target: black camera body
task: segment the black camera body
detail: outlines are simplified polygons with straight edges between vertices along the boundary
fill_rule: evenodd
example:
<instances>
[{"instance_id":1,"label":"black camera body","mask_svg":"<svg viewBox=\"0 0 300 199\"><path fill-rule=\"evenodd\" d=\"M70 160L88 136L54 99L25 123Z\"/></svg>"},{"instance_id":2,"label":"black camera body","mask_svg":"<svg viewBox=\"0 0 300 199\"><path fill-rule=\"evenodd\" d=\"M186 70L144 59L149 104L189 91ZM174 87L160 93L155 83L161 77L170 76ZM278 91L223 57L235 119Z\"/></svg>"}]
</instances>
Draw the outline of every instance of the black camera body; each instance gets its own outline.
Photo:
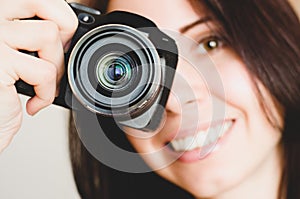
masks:
<instances>
[{"instance_id":1,"label":"black camera body","mask_svg":"<svg viewBox=\"0 0 300 199\"><path fill-rule=\"evenodd\" d=\"M146 131L153 131L159 126L169 94L174 76L178 58L177 47L174 40L158 29L154 23L148 19L135 14L121 11L116 11L106 14L102 14L97 10L75 3L71 3L70 5L78 17L79 25L72 39L70 47L68 51L65 55L65 73L60 84L60 95L54 99L54 104L79 111L83 108L88 110L98 115L106 117L113 117L119 124ZM18 93L32 96L35 94L32 86L27 84L21 80L15 83Z\"/></svg>"}]
</instances>

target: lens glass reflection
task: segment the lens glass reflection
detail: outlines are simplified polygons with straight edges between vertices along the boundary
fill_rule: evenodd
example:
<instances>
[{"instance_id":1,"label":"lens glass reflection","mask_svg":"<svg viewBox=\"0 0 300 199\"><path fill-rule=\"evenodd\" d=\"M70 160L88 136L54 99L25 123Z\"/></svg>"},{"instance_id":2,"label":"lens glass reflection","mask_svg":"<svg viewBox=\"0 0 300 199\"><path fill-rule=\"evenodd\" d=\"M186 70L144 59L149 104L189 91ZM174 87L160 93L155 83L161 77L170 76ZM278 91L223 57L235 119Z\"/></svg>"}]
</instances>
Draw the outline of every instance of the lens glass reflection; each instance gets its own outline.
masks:
<instances>
[{"instance_id":1,"label":"lens glass reflection","mask_svg":"<svg viewBox=\"0 0 300 199\"><path fill-rule=\"evenodd\" d=\"M130 57L125 55L118 55L118 53L112 53L114 54L109 54L105 56L98 62L97 71L98 82L102 87L110 89L119 88L126 85L129 81L132 75L132 70L131 70L134 66L132 61Z\"/></svg>"}]
</instances>

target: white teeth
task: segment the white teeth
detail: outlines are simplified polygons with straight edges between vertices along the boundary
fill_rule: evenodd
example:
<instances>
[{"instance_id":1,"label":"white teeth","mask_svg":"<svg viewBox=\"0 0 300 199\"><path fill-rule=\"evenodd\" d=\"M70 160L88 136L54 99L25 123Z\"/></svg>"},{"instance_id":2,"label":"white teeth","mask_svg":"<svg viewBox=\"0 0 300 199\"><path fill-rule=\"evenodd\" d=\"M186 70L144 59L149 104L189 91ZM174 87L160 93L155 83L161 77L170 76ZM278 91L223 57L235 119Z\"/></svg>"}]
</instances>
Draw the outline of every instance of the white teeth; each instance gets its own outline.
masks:
<instances>
[{"instance_id":1,"label":"white teeth","mask_svg":"<svg viewBox=\"0 0 300 199\"><path fill-rule=\"evenodd\" d=\"M233 121L229 121L224 123L224 125L220 124L210 128L206 131L200 131L195 135L188 136L184 138L180 139L173 140L170 142L172 146L175 151L190 151L195 149L198 148L206 146L215 142L225 134L232 125Z\"/></svg>"}]
</instances>

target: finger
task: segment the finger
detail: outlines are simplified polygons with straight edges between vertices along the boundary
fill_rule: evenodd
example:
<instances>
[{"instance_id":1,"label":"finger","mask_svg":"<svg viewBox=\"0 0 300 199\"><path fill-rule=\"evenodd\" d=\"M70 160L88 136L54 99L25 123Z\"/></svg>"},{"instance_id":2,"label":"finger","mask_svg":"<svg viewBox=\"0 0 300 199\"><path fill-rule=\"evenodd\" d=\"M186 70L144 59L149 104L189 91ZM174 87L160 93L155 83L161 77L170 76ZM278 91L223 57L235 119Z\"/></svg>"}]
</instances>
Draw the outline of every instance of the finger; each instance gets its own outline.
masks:
<instances>
[{"instance_id":1,"label":"finger","mask_svg":"<svg viewBox=\"0 0 300 199\"><path fill-rule=\"evenodd\" d=\"M48 61L52 63L56 67L57 73L57 81L60 80L64 72L64 58L63 47L59 36L59 32L58 28L56 24L50 21L40 20L33 20L29 21L15 21L2 23L0 27L0 38L10 47L16 50L20 49L30 51L37 51L40 58Z\"/></svg>"},{"instance_id":2,"label":"finger","mask_svg":"<svg viewBox=\"0 0 300 199\"><path fill-rule=\"evenodd\" d=\"M4 72L17 80L18 77L27 83L33 85L36 95L30 99L27 103L27 111L31 116L43 108L49 105L53 102L55 94L56 86L56 78L57 74L56 67L51 63L45 60L40 59L14 50L8 47L3 50L4 47L2 47L3 57L0 61L0 65L4 71ZM3 66L6 66L6 72Z\"/></svg>"},{"instance_id":3,"label":"finger","mask_svg":"<svg viewBox=\"0 0 300 199\"><path fill-rule=\"evenodd\" d=\"M77 28L78 22L77 18L75 14L69 5L63 0L17 0L11 1L7 0L7 1L2 0L0 8L0 20L8 20L30 18L36 16L42 19L53 21L59 28L61 39L64 46L68 42L74 33Z\"/></svg>"},{"instance_id":4,"label":"finger","mask_svg":"<svg viewBox=\"0 0 300 199\"><path fill-rule=\"evenodd\" d=\"M8 146L11 142L14 136L14 134L7 134L1 135L0 133L0 154L5 148L9 147Z\"/></svg>"},{"instance_id":5,"label":"finger","mask_svg":"<svg viewBox=\"0 0 300 199\"><path fill-rule=\"evenodd\" d=\"M1 107L0 116L0 154L3 149L7 147L18 130L19 130L21 126L22 116L22 111L19 97L18 96L15 88L11 87L3 86L0 82L0 103Z\"/></svg>"},{"instance_id":6,"label":"finger","mask_svg":"<svg viewBox=\"0 0 300 199\"><path fill-rule=\"evenodd\" d=\"M21 122L22 118L22 110L20 100L17 93L16 88L14 88L14 85L10 86L5 86L1 84L0 85L0 104L1 108L0 115L0 134L7 134L5 133L11 134L11 132L16 132L20 127ZM4 75L0 75L2 78L3 76Z\"/></svg>"}]
</instances>

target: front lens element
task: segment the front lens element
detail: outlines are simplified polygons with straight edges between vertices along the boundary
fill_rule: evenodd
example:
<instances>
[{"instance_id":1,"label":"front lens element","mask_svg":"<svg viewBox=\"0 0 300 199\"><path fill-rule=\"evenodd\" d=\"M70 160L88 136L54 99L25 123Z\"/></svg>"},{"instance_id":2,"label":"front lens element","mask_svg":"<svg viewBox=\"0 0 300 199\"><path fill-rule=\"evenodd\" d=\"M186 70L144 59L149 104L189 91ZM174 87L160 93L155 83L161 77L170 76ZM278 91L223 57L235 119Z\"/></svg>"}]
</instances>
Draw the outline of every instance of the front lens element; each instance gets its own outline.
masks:
<instances>
[{"instance_id":1,"label":"front lens element","mask_svg":"<svg viewBox=\"0 0 300 199\"><path fill-rule=\"evenodd\" d=\"M118 63L112 63L108 68L107 75L110 81L115 82L119 81L120 80L125 76L126 72L126 68L121 64L117 62Z\"/></svg>"},{"instance_id":2,"label":"front lens element","mask_svg":"<svg viewBox=\"0 0 300 199\"><path fill-rule=\"evenodd\" d=\"M96 68L96 72L99 86L107 90L115 89L119 88L120 89L125 88L127 83L130 81L132 74L132 70L135 66L134 62L131 60L129 56L126 56L126 54L122 55L118 53L110 53L100 59Z\"/></svg>"}]
</instances>

